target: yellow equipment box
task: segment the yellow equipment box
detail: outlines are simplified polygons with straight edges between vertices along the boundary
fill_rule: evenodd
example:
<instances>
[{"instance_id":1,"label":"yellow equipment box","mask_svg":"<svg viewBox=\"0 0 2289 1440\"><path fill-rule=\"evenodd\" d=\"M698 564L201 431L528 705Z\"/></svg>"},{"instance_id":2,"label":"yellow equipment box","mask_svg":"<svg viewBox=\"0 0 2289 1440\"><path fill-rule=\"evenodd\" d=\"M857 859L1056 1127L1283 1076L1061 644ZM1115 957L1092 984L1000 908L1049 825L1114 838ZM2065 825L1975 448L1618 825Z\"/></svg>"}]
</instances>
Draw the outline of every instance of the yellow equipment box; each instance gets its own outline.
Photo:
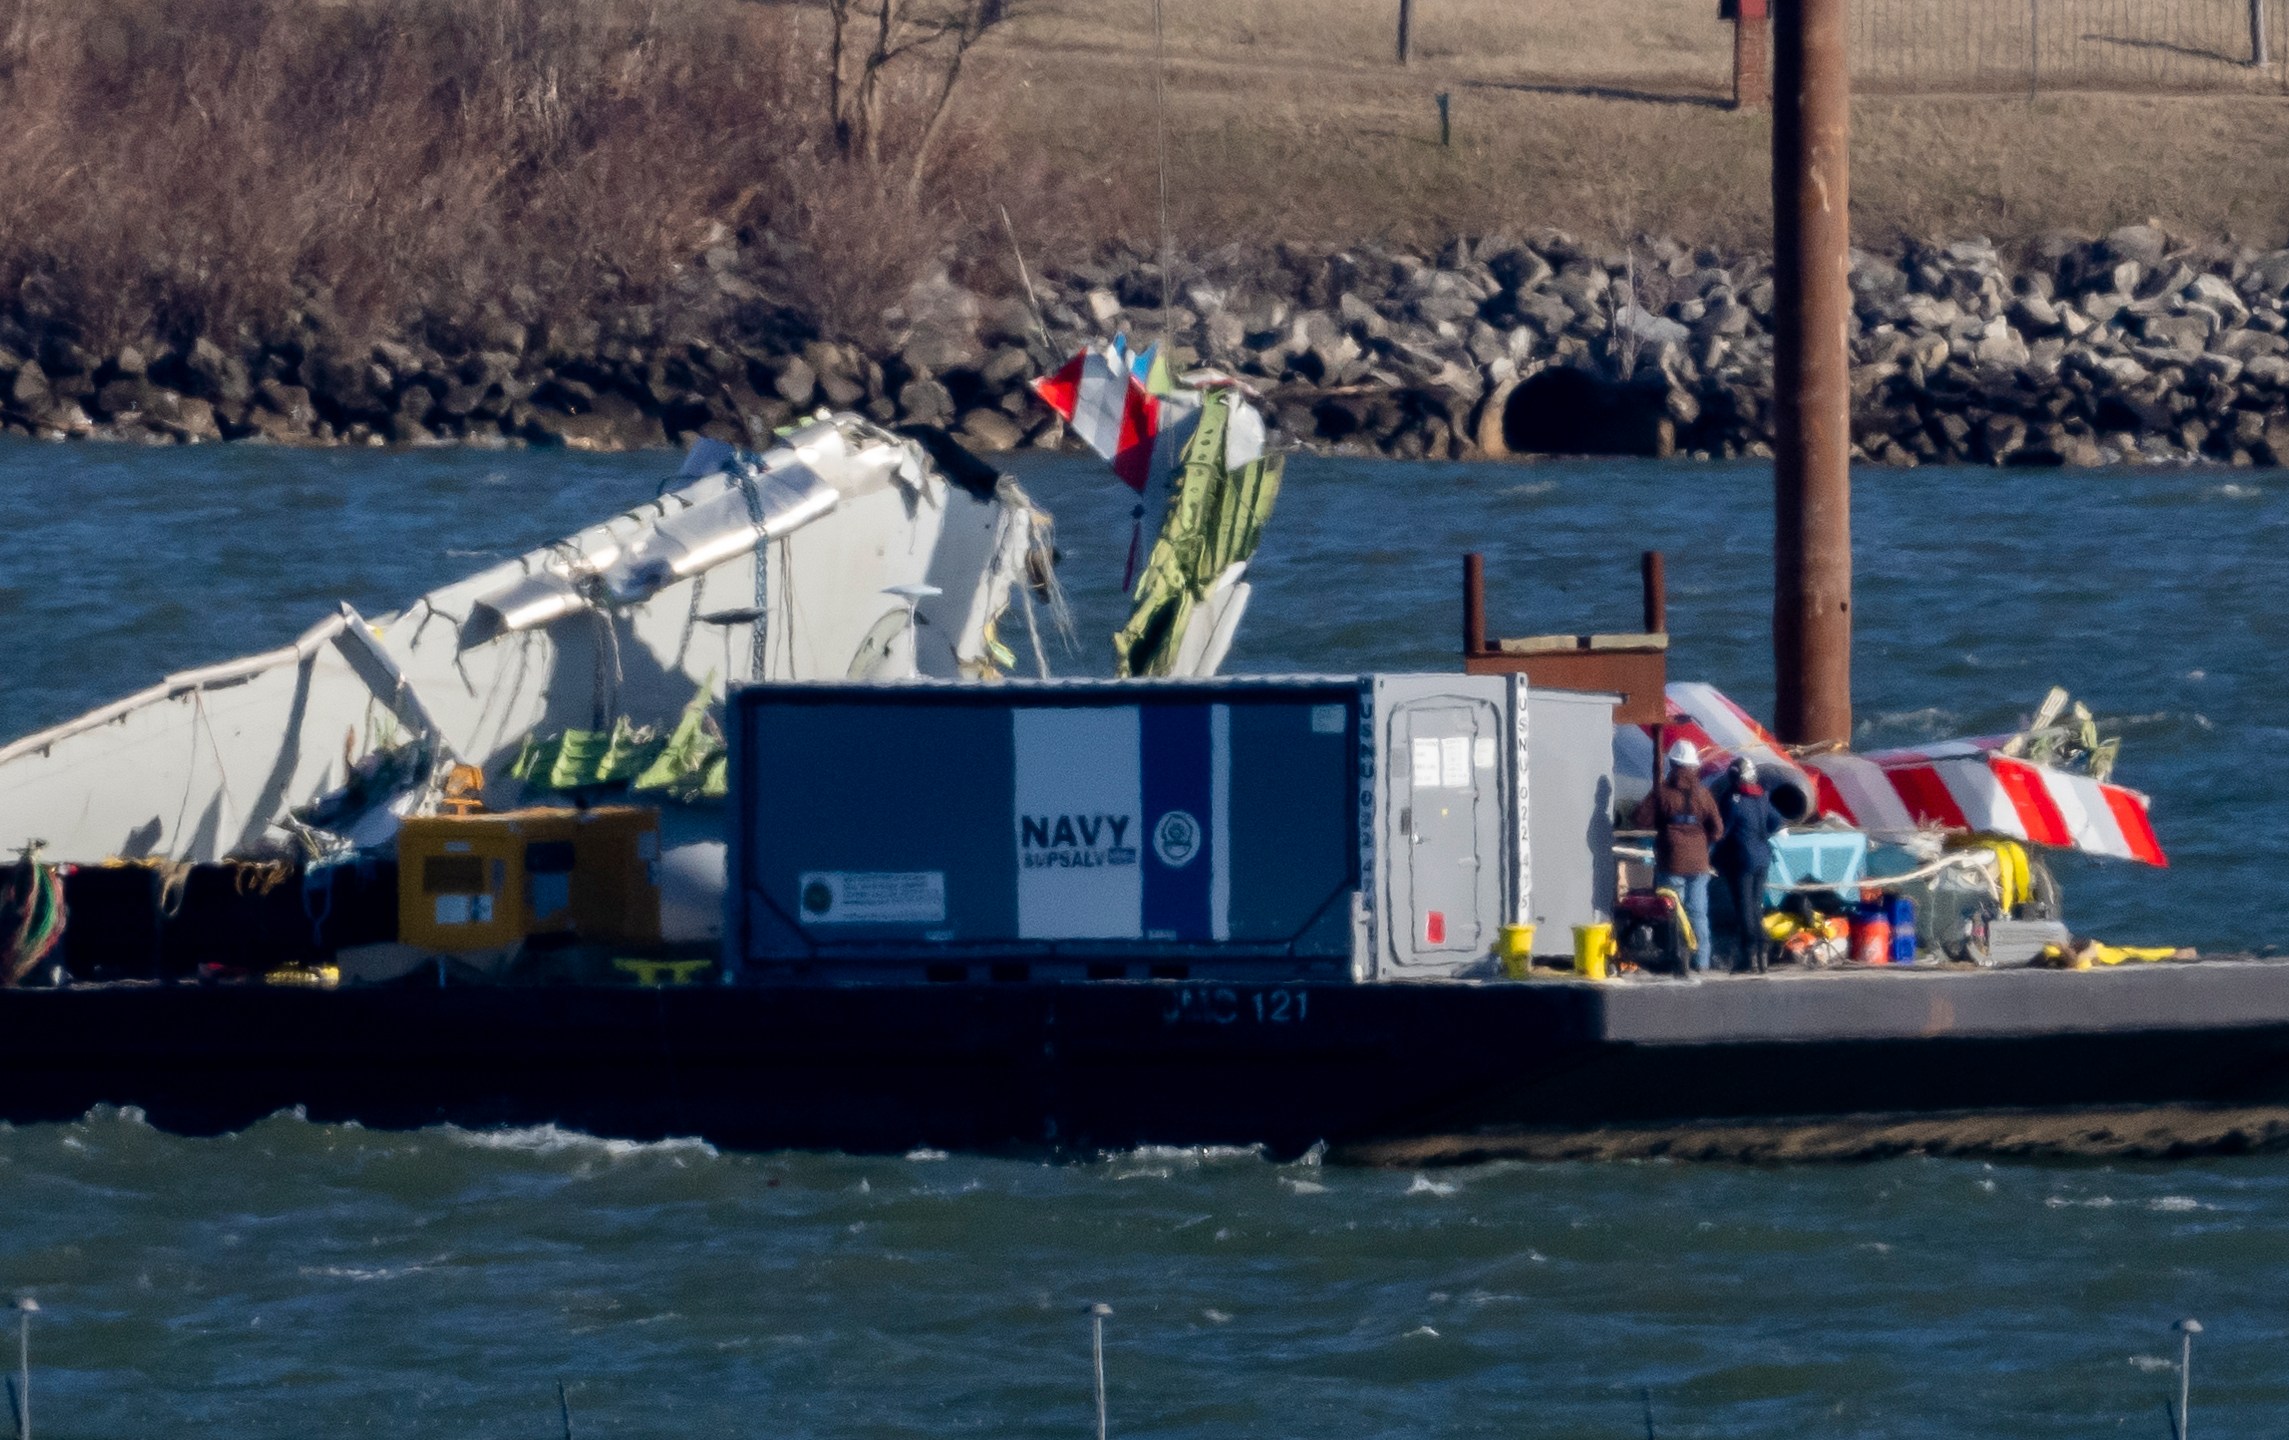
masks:
<instances>
[{"instance_id":1,"label":"yellow equipment box","mask_svg":"<svg viewBox=\"0 0 2289 1440\"><path fill-rule=\"evenodd\" d=\"M591 941L640 944L658 941L658 811L640 807L607 807L588 810L548 809L407 818L399 830L399 939L403 943L449 953L513 948L530 935L560 935Z\"/></svg>"},{"instance_id":2,"label":"yellow equipment box","mask_svg":"<svg viewBox=\"0 0 2289 1440\"><path fill-rule=\"evenodd\" d=\"M574 834L573 930L583 939L627 944L658 943L661 923L658 863L661 855L658 810L638 807L610 807L578 812Z\"/></svg>"}]
</instances>

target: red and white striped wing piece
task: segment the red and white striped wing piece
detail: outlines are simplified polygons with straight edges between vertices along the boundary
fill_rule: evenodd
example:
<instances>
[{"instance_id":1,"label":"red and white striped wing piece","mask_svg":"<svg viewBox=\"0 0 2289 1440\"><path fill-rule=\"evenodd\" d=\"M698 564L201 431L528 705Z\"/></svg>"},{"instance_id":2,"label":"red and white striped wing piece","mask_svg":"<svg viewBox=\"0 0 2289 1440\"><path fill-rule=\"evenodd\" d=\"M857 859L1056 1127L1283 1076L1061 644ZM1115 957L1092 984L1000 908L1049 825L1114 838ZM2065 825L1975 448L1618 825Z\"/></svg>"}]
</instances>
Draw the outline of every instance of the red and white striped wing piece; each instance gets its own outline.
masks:
<instances>
[{"instance_id":1,"label":"red and white striped wing piece","mask_svg":"<svg viewBox=\"0 0 2289 1440\"><path fill-rule=\"evenodd\" d=\"M2147 797L2131 789L1999 754L2009 736L1980 737L1862 755L1840 752L1794 759L1781 750L1775 737L1715 687L1696 681L1669 684L1667 739L1691 738L1704 749L1705 767L1721 766L1726 755L1749 755L1761 769L1804 777L1821 813L1837 815L1880 841L1896 843L1929 829L1985 833L2158 866L2169 863L2149 822Z\"/></svg>"},{"instance_id":2,"label":"red and white striped wing piece","mask_svg":"<svg viewBox=\"0 0 2289 1440\"><path fill-rule=\"evenodd\" d=\"M1886 827L1898 822L1901 812L1917 827L1992 833L2037 844L2158 866L2169 864L2150 823L2148 797L2129 788L2000 754L1996 740L1981 739L1865 756L1812 756L1806 763L1836 785L1835 812L1874 832L1877 822L1864 821L1852 798L1869 794L1878 780L1891 798L1869 807Z\"/></svg>"},{"instance_id":3,"label":"red and white striped wing piece","mask_svg":"<svg viewBox=\"0 0 2289 1440\"><path fill-rule=\"evenodd\" d=\"M1703 682L1670 682L1664 689L1669 720L1664 732L1669 740L1690 739L1705 753L1704 759L1748 755L1761 767L1767 760L1795 769L1779 748L1779 741L1754 718L1714 686Z\"/></svg>"}]
</instances>

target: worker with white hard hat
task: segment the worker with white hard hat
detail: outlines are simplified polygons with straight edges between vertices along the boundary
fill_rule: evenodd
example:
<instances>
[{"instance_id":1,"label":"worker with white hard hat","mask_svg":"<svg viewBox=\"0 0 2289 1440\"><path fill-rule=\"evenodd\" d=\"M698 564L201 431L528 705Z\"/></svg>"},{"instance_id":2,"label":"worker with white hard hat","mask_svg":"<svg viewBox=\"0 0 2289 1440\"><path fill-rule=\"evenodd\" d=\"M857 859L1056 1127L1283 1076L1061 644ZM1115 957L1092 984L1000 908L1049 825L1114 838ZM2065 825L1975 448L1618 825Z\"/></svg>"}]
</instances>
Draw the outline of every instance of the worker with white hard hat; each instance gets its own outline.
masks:
<instances>
[{"instance_id":1,"label":"worker with white hard hat","mask_svg":"<svg viewBox=\"0 0 2289 1440\"><path fill-rule=\"evenodd\" d=\"M1692 931L1694 946L1692 965L1696 972L1706 972L1711 967L1712 945L1708 919L1713 850L1726 832L1715 800L1700 778L1700 752L1690 740L1680 738L1666 751L1667 768L1662 780L1635 810L1633 826L1654 831L1656 887L1676 894Z\"/></svg>"},{"instance_id":2,"label":"worker with white hard hat","mask_svg":"<svg viewBox=\"0 0 2289 1440\"><path fill-rule=\"evenodd\" d=\"M1769 946L1763 927L1763 894L1772 856L1771 839L1784 825L1760 779L1753 758L1744 755L1732 760L1728 780L1718 797L1723 833L1711 856L1734 917L1733 972L1766 972Z\"/></svg>"}]
</instances>

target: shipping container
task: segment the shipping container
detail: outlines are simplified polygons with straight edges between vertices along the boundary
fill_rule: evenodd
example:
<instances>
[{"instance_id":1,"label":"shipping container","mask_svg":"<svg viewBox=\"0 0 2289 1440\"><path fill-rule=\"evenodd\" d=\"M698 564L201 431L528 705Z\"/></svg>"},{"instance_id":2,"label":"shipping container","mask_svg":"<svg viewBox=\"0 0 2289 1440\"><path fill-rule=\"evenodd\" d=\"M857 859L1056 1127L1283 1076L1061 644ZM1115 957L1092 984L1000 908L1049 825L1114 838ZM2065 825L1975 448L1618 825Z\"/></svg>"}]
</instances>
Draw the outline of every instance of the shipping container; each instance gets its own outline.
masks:
<instances>
[{"instance_id":1,"label":"shipping container","mask_svg":"<svg viewBox=\"0 0 2289 1440\"><path fill-rule=\"evenodd\" d=\"M1254 977L1402 979L1486 974L1501 925L1524 919L1551 925L1563 950L1570 924L1600 918L1592 848L1611 802L1611 729L1553 722L1554 752L1531 776L1568 830L1538 838L1523 789L1531 719L1544 702L1519 677L1438 675L1158 681L760 685L735 692L730 706L731 800L725 964L747 976L972 980ZM1530 878L1543 844L1584 853L1539 862L1583 882L1556 885L1551 905L1534 905ZM1550 702L1562 718L1602 712L1569 696Z\"/></svg>"}]
</instances>

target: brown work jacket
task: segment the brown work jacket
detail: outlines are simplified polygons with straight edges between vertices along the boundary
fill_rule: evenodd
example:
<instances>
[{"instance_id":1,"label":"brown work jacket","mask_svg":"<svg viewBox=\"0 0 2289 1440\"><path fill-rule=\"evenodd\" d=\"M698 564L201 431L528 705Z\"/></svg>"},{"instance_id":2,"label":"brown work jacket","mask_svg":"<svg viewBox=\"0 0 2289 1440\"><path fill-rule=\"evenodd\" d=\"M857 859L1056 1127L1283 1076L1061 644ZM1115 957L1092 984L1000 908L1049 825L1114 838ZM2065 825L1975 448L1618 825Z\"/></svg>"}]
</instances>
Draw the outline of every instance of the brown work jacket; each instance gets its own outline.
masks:
<instances>
[{"instance_id":1,"label":"brown work jacket","mask_svg":"<svg viewBox=\"0 0 2289 1440\"><path fill-rule=\"evenodd\" d=\"M1633 815L1634 828L1654 830L1655 868L1658 874L1687 876L1711 873L1711 851L1724 834L1723 822L1713 796L1697 777L1672 771L1639 805Z\"/></svg>"}]
</instances>

